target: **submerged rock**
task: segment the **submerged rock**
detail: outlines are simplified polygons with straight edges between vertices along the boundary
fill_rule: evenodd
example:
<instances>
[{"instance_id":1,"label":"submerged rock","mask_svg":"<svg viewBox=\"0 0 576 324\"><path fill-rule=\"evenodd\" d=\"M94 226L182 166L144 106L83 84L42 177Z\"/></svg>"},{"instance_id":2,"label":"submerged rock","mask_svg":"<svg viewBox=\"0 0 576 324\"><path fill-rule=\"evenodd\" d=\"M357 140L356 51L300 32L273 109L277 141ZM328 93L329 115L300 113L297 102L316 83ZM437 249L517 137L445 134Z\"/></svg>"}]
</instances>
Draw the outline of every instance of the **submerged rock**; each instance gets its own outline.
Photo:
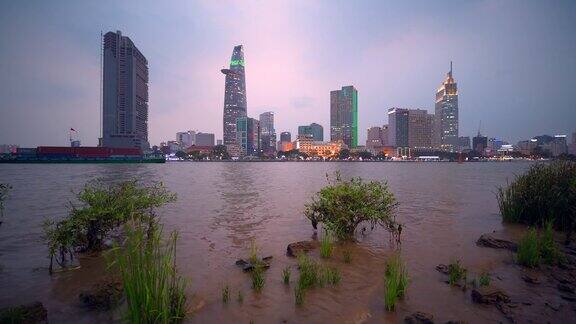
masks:
<instances>
[{"instance_id":1,"label":"submerged rock","mask_svg":"<svg viewBox=\"0 0 576 324\"><path fill-rule=\"evenodd\" d=\"M79 295L80 302L86 307L91 309L102 310L109 310L118 305L122 296L123 289L121 283L116 281L117 282L110 282L100 283L93 286L92 290L81 292Z\"/></svg>"},{"instance_id":2,"label":"submerged rock","mask_svg":"<svg viewBox=\"0 0 576 324\"><path fill-rule=\"evenodd\" d=\"M499 249L505 249L513 251L517 251L517 244L513 242L506 240L494 237L492 234L489 234L485 233L487 234L482 234L476 243L479 247L480 246Z\"/></svg>"},{"instance_id":3,"label":"submerged rock","mask_svg":"<svg viewBox=\"0 0 576 324\"><path fill-rule=\"evenodd\" d=\"M257 265L248 260L243 259L239 259L234 263L238 266L241 267L244 272L248 272L253 270L255 267ZM268 256L256 261L265 269L266 269L270 268L270 264L273 257L272 256Z\"/></svg>"},{"instance_id":4,"label":"submerged rock","mask_svg":"<svg viewBox=\"0 0 576 324\"><path fill-rule=\"evenodd\" d=\"M449 267L447 265L443 264L440 264L436 266L436 270L444 274L448 274L449 272Z\"/></svg>"},{"instance_id":5,"label":"submerged rock","mask_svg":"<svg viewBox=\"0 0 576 324\"><path fill-rule=\"evenodd\" d=\"M47 323L47 311L41 302L37 302L27 305L22 305L14 307L9 307L0 309L0 323L22 323L26 324L37 323Z\"/></svg>"},{"instance_id":6,"label":"submerged rock","mask_svg":"<svg viewBox=\"0 0 576 324\"><path fill-rule=\"evenodd\" d=\"M287 247L287 255L292 257L296 257L298 254L302 253L306 253L314 249L316 246L315 242L311 241L300 241L298 242L290 243Z\"/></svg>"},{"instance_id":7,"label":"submerged rock","mask_svg":"<svg viewBox=\"0 0 576 324\"><path fill-rule=\"evenodd\" d=\"M501 290L493 288L487 287L480 288L473 289L471 293L472 298L473 302L477 303L488 304L492 304L494 305L502 303L510 303L510 297L506 293Z\"/></svg>"},{"instance_id":8,"label":"submerged rock","mask_svg":"<svg viewBox=\"0 0 576 324\"><path fill-rule=\"evenodd\" d=\"M432 324L434 323L433 319L433 315L427 313L421 312L416 312L408 316L406 316L404 322L408 324Z\"/></svg>"},{"instance_id":9,"label":"submerged rock","mask_svg":"<svg viewBox=\"0 0 576 324\"><path fill-rule=\"evenodd\" d=\"M533 275L525 273L522 277L522 279L526 282L532 284L540 284L540 282L539 278Z\"/></svg>"}]
</instances>

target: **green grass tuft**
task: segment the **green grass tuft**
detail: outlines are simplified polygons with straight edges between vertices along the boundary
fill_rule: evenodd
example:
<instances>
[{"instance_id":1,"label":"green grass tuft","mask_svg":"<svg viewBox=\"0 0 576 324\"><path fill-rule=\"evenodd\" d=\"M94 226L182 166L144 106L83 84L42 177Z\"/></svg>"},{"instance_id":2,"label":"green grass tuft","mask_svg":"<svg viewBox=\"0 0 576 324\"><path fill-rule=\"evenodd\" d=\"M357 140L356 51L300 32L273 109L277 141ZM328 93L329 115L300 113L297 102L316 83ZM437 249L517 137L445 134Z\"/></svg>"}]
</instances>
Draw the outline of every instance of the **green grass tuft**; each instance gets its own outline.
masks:
<instances>
[{"instance_id":1,"label":"green grass tuft","mask_svg":"<svg viewBox=\"0 0 576 324\"><path fill-rule=\"evenodd\" d=\"M489 286L491 280L490 276L486 273L482 273L479 277L478 280L478 284L479 282L480 287Z\"/></svg>"},{"instance_id":2,"label":"green grass tuft","mask_svg":"<svg viewBox=\"0 0 576 324\"><path fill-rule=\"evenodd\" d=\"M228 285L225 285L222 289L222 299L223 303L228 303L230 298L230 290Z\"/></svg>"},{"instance_id":3,"label":"green grass tuft","mask_svg":"<svg viewBox=\"0 0 576 324\"><path fill-rule=\"evenodd\" d=\"M520 240L518 244L517 258L517 262L522 265L528 267L533 268L539 265L541 260L537 233L535 229L531 228Z\"/></svg>"},{"instance_id":4,"label":"green grass tuft","mask_svg":"<svg viewBox=\"0 0 576 324\"><path fill-rule=\"evenodd\" d=\"M237 299L238 303L242 304L244 299L243 295L241 290L238 291Z\"/></svg>"},{"instance_id":5,"label":"green grass tuft","mask_svg":"<svg viewBox=\"0 0 576 324\"><path fill-rule=\"evenodd\" d=\"M458 284L462 281L466 286L467 270L467 269L462 266L460 260L455 260L449 264L448 269L449 280L449 284L453 286Z\"/></svg>"},{"instance_id":6,"label":"green grass tuft","mask_svg":"<svg viewBox=\"0 0 576 324\"><path fill-rule=\"evenodd\" d=\"M405 295L408 283L408 277L406 268L401 259L399 254L395 254L390 258L386 267L385 277L384 275L385 293L384 300L386 309L389 311L394 311L397 300Z\"/></svg>"},{"instance_id":7,"label":"green grass tuft","mask_svg":"<svg viewBox=\"0 0 576 324\"><path fill-rule=\"evenodd\" d=\"M320 253L323 258L330 258L332 254L333 248L332 236L328 230L325 230L321 242Z\"/></svg>"},{"instance_id":8,"label":"green grass tuft","mask_svg":"<svg viewBox=\"0 0 576 324\"><path fill-rule=\"evenodd\" d=\"M302 305L304 301L305 293L305 289L303 288L299 285L298 285L294 288L295 300L295 304L298 305Z\"/></svg>"},{"instance_id":9,"label":"green grass tuft","mask_svg":"<svg viewBox=\"0 0 576 324\"><path fill-rule=\"evenodd\" d=\"M289 285L290 281L291 272L290 267L287 267L283 269L282 275L283 279L283 283L286 285Z\"/></svg>"},{"instance_id":10,"label":"green grass tuft","mask_svg":"<svg viewBox=\"0 0 576 324\"><path fill-rule=\"evenodd\" d=\"M256 292L260 292L264 286L265 282L264 275L264 268L258 263L257 263L251 273L252 283L252 287Z\"/></svg>"},{"instance_id":11,"label":"green grass tuft","mask_svg":"<svg viewBox=\"0 0 576 324\"><path fill-rule=\"evenodd\" d=\"M343 260L346 264L350 264L352 261L351 251L348 249L344 249L343 252Z\"/></svg>"}]
</instances>

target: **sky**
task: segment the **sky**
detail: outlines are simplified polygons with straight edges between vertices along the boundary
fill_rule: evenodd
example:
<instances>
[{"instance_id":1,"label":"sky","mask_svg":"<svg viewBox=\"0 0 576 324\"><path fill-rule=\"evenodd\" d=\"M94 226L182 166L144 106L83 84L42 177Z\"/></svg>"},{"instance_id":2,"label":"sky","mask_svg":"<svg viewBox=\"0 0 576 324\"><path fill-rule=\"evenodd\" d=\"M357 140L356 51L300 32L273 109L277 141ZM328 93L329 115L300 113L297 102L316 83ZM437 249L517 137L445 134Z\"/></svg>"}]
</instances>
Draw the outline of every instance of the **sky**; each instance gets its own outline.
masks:
<instances>
[{"instance_id":1,"label":"sky","mask_svg":"<svg viewBox=\"0 0 576 324\"><path fill-rule=\"evenodd\" d=\"M26 147L45 145L68 145L68 129L75 128L83 145L96 145L100 132L100 32L120 30L131 38L149 62L149 139L152 144L175 139L176 131L191 130L214 133L221 140L224 90L224 75L219 70L228 66L234 45L244 44L247 90L248 116L256 118L264 111L274 111L276 132L289 131L295 134L298 126L315 122L323 125L325 139L329 137L329 91L353 84L359 91L359 143L365 143L367 127L387 124L387 109L394 107L421 108L433 112L435 92L454 61L453 73L459 88L460 136L476 135L480 122L482 134L513 142L542 134L572 134L576 129L576 1L529 1L525 0L487 1L273 1L48 1L25 1L3 1L0 5L0 144L16 144Z\"/></svg>"}]
</instances>

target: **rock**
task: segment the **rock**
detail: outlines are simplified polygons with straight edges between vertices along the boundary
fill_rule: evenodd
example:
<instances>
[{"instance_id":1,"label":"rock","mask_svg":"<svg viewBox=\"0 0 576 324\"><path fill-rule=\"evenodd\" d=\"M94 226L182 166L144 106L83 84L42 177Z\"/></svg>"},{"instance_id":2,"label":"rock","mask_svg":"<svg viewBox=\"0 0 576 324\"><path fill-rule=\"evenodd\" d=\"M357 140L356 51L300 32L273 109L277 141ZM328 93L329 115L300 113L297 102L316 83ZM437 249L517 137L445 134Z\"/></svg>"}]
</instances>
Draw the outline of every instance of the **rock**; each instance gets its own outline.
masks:
<instances>
[{"instance_id":1,"label":"rock","mask_svg":"<svg viewBox=\"0 0 576 324\"><path fill-rule=\"evenodd\" d=\"M514 317L514 315L512 311L513 306L512 308L511 304L499 303L497 303L496 306L497 308L509 321L514 322L515 322Z\"/></svg>"},{"instance_id":2,"label":"rock","mask_svg":"<svg viewBox=\"0 0 576 324\"><path fill-rule=\"evenodd\" d=\"M563 292L572 293L576 292L575 291L575 288L572 286L568 284L564 284L560 283L557 285L557 289Z\"/></svg>"},{"instance_id":3,"label":"rock","mask_svg":"<svg viewBox=\"0 0 576 324\"><path fill-rule=\"evenodd\" d=\"M440 264L436 266L436 270L444 274L448 274L449 272L449 267L447 265L443 264Z\"/></svg>"},{"instance_id":4,"label":"rock","mask_svg":"<svg viewBox=\"0 0 576 324\"><path fill-rule=\"evenodd\" d=\"M513 242L506 240L494 237L493 235L489 234L482 234L476 243L479 247L480 246L499 249L505 249L513 251L517 251L517 244Z\"/></svg>"},{"instance_id":5,"label":"rock","mask_svg":"<svg viewBox=\"0 0 576 324\"><path fill-rule=\"evenodd\" d=\"M526 282L532 284L540 284L540 279L539 281L538 277L528 274L524 274L523 276L522 274L522 279Z\"/></svg>"},{"instance_id":6,"label":"rock","mask_svg":"<svg viewBox=\"0 0 576 324\"><path fill-rule=\"evenodd\" d=\"M416 312L408 316L406 316L404 322L408 324L433 324L433 315L427 313L421 312Z\"/></svg>"},{"instance_id":7,"label":"rock","mask_svg":"<svg viewBox=\"0 0 576 324\"><path fill-rule=\"evenodd\" d=\"M510 303L510 297L506 293L501 290L488 287L473 289L471 293L472 298L473 302L477 303L486 304L491 304Z\"/></svg>"},{"instance_id":8,"label":"rock","mask_svg":"<svg viewBox=\"0 0 576 324\"><path fill-rule=\"evenodd\" d=\"M38 323L47 323L47 311L41 302L37 302L27 305L22 305L14 307L11 307L0 309L0 323L21 323L25 324Z\"/></svg>"},{"instance_id":9,"label":"rock","mask_svg":"<svg viewBox=\"0 0 576 324\"><path fill-rule=\"evenodd\" d=\"M253 270L255 266L251 261L242 259L238 259L235 263L237 266L241 267L244 272L248 272ZM268 256L258 261L263 268L266 269L270 268L270 263L272 259L272 256Z\"/></svg>"},{"instance_id":10,"label":"rock","mask_svg":"<svg viewBox=\"0 0 576 324\"><path fill-rule=\"evenodd\" d=\"M312 250L316 247L316 244L312 241L300 241L298 242L290 243L287 247L287 255L292 257L296 257L298 254L302 253L306 253Z\"/></svg>"},{"instance_id":11,"label":"rock","mask_svg":"<svg viewBox=\"0 0 576 324\"><path fill-rule=\"evenodd\" d=\"M262 261L267 262L271 262L271 261L273 258L273 256L266 256L268 257L264 257L263 256Z\"/></svg>"},{"instance_id":12,"label":"rock","mask_svg":"<svg viewBox=\"0 0 576 324\"><path fill-rule=\"evenodd\" d=\"M91 309L102 310L109 310L113 308L118 305L122 296L122 283L115 281L117 282L107 282L101 283L94 285L92 290L88 291L81 292L79 296L80 302L86 307Z\"/></svg>"}]
</instances>

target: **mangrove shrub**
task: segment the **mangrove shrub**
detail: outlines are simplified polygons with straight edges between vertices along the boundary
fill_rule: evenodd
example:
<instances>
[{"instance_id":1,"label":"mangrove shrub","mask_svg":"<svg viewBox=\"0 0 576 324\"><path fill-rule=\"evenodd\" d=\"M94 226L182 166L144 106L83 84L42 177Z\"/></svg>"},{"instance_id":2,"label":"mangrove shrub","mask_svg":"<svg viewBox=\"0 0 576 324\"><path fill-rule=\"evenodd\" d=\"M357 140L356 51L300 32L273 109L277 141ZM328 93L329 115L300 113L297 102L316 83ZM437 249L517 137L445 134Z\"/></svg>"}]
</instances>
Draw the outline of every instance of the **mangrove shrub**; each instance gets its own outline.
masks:
<instances>
[{"instance_id":1,"label":"mangrove shrub","mask_svg":"<svg viewBox=\"0 0 576 324\"><path fill-rule=\"evenodd\" d=\"M103 243L114 229L130 220L144 224L150 235L157 222L157 218L154 212L155 209L175 200L176 196L168 191L162 183L154 183L147 185L140 184L137 180L133 180L114 184L106 184L101 181L90 182L76 195L80 205L71 204L69 215L60 221L49 220L44 223L45 234L50 256L50 271L54 259L62 266L68 257L73 258L74 251L89 252L97 252L103 248Z\"/></svg>"},{"instance_id":2,"label":"mangrove shrub","mask_svg":"<svg viewBox=\"0 0 576 324\"><path fill-rule=\"evenodd\" d=\"M393 194L389 189L386 182L371 181L367 182L359 178L352 178L344 181L337 172L333 180L327 176L329 185L320 190L313 198L312 202L306 205L305 214L315 228L320 222L339 239L352 239L356 228L362 223L367 222L373 226L377 224L382 226L392 232L396 231L396 224L394 214L397 203Z\"/></svg>"},{"instance_id":3,"label":"mangrove shrub","mask_svg":"<svg viewBox=\"0 0 576 324\"><path fill-rule=\"evenodd\" d=\"M504 221L514 223L520 223L532 226L541 226L550 221L556 229L566 231L568 240L576 225L576 163L568 161L556 161L549 164L537 164L531 167L526 173L516 177L514 181L506 187L499 187L497 195L499 208Z\"/></svg>"}]
</instances>

